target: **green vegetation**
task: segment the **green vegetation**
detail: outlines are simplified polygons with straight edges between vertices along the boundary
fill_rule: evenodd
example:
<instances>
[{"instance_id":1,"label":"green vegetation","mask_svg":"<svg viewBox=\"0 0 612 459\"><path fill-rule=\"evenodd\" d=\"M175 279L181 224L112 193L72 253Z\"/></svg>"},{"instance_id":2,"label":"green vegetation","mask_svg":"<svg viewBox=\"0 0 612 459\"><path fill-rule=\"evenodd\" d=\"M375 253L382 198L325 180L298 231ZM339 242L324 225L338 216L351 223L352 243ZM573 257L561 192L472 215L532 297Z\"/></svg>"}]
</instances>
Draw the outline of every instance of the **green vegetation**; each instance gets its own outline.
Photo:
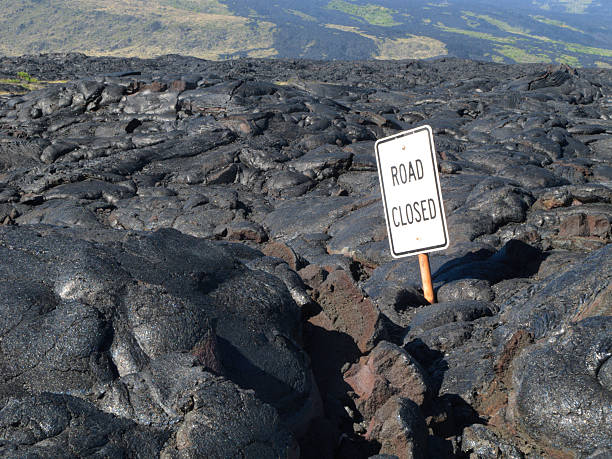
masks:
<instances>
[{"instance_id":1,"label":"green vegetation","mask_svg":"<svg viewBox=\"0 0 612 459\"><path fill-rule=\"evenodd\" d=\"M40 81L32 76L26 72L18 72L16 78L12 78L0 79L0 84L8 84L17 86L21 88L26 91L29 91L42 88L46 84L51 83L55 83L57 82L43 81L45 82Z\"/></svg>"},{"instance_id":2,"label":"green vegetation","mask_svg":"<svg viewBox=\"0 0 612 459\"><path fill-rule=\"evenodd\" d=\"M160 4L183 10L196 12L210 14L219 14L221 15L230 14L226 6L222 4L217 0L160 0Z\"/></svg>"},{"instance_id":3,"label":"green vegetation","mask_svg":"<svg viewBox=\"0 0 612 459\"><path fill-rule=\"evenodd\" d=\"M556 40L543 36L531 34L529 30L519 27L515 27L508 23L485 15L479 15L465 10L462 17L470 27L475 27L479 24L473 22L473 18L483 20L505 32L512 35L503 37L478 31L449 27L438 21L437 26L441 31L460 34L505 45L501 47L496 47L496 51L507 58L519 63L538 62L551 62L551 55L555 57L556 61L576 66L580 66L580 57L572 54L586 54L599 56L612 59L612 50L588 46ZM531 41L539 42L547 49L532 53L524 48ZM493 61L498 61L501 57L492 56ZM515 46L509 46L521 44L522 48Z\"/></svg>"},{"instance_id":4,"label":"green vegetation","mask_svg":"<svg viewBox=\"0 0 612 459\"><path fill-rule=\"evenodd\" d=\"M571 43L564 43L567 50L580 53L589 54L607 57L612 58L612 50L608 49L599 48L584 46L579 44Z\"/></svg>"},{"instance_id":5,"label":"green vegetation","mask_svg":"<svg viewBox=\"0 0 612 459\"><path fill-rule=\"evenodd\" d=\"M317 19L307 14L297 10L289 9L290 10L285 10L286 12L294 15L301 18L301 19L312 22L317 22Z\"/></svg>"},{"instance_id":6,"label":"green vegetation","mask_svg":"<svg viewBox=\"0 0 612 459\"><path fill-rule=\"evenodd\" d=\"M500 43L516 43L519 39L512 37L500 37L487 33L480 32L450 27L445 26L442 22L437 22L436 27L445 32L455 33L464 35L469 36L475 38L492 41Z\"/></svg>"},{"instance_id":7,"label":"green vegetation","mask_svg":"<svg viewBox=\"0 0 612 459\"><path fill-rule=\"evenodd\" d=\"M397 12L378 5L369 4L365 5L358 5L342 0L331 0L326 8L328 9L340 11L345 13L362 19L372 25L387 27L399 25L402 23L394 21L392 14Z\"/></svg>"},{"instance_id":8,"label":"green vegetation","mask_svg":"<svg viewBox=\"0 0 612 459\"><path fill-rule=\"evenodd\" d=\"M542 23L559 27L563 28L584 34L582 30L575 28L561 21L550 19L543 16L531 16L531 18L537 21Z\"/></svg>"},{"instance_id":9,"label":"green vegetation","mask_svg":"<svg viewBox=\"0 0 612 459\"><path fill-rule=\"evenodd\" d=\"M573 66L612 64L612 49L605 48L611 35L604 15L596 15L603 7L601 3L576 0L530 0L523 10L501 16L491 8L463 11L460 2L436 0L418 8L405 2L383 2L379 0L328 0L312 3L270 2L266 0L250 0L246 6L237 1L209 0L0 0L0 55L14 55L77 51L92 55L153 57L161 54L174 53L216 60L239 57L314 56L321 58L374 58L397 59L411 57L429 57L448 53L447 46L453 54L502 62L521 62L546 61L563 62ZM588 12L594 26L579 30L569 17L562 22L548 17L557 17L537 9L547 3L553 11L563 11L567 7ZM338 31L333 41L322 40L320 34L327 36L326 27L360 35L362 47L350 43L355 37ZM12 76L16 84L35 84L25 76ZM421 36L407 35L408 29Z\"/></svg>"},{"instance_id":10,"label":"green vegetation","mask_svg":"<svg viewBox=\"0 0 612 459\"><path fill-rule=\"evenodd\" d=\"M505 32L512 34L521 36L529 39L542 41L549 42L554 42L550 38L543 36L534 35L530 34L530 31L519 27L515 27L506 22L493 18L487 15L478 15L474 13L468 12L463 12L468 16L474 17L483 20Z\"/></svg>"},{"instance_id":11,"label":"green vegetation","mask_svg":"<svg viewBox=\"0 0 612 459\"><path fill-rule=\"evenodd\" d=\"M25 72L22 71L17 73L17 77L21 80L28 81L26 82L33 83L37 83L38 81L37 79L31 76L26 72Z\"/></svg>"},{"instance_id":12,"label":"green vegetation","mask_svg":"<svg viewBox=\"0 0 612 459\"><path fill-rule=\"evenodd\" d=\"M566 12L571 13L580 14L584 12L588 6L592 3L592 0L558 0L562 3L566 5Z\"/></svg>"},{"instance_id":13,"label":"green vegetation","mask_svg":"<svg viewBox=\"0 0 612 459\"><path fill-rule=\"evenodd\" d=\"M465 20L468 27L472 28L476 28L480 26L480 23L476 21L465 15L462 15L461 18Z\"/></svg>"},{"instance_id":14,"label":"green vegetation","mask_svg":"<svg viewBox=\"0 0 612 459\"><path fill-rule=\"evenodd\" d=\"M463 11L464 15L475 18L483 20L499 28L499 29L509 33L522 35L526 35L530 32L519 27L515 27L511 25L506 22L493 18L487 15L481 15L473 13L468 11Z\"/></svg>"},{"instance_id":15,"label":"green vegetation","mask_svg":"<svg viewBox=\"0 0 612 459\"><path fill-rule=\"evenodd\" d=\"M540 9L548 11L556 11L558 12L560 8L564 6L567 13L580 14L584 13L589 5L594 2L591 0L551 0L533 0L533 4L538 6Z\"/></svg>"},{"instance_id":16,"label":"green vegetation","mask_svg":"<svg viewBox=\"0 0 612 459\"><path fill-rule=\"evenodd\" d=\"M368 34L356 27L333 24L326 24L325 27L342 31L354 33L373 41L377 47L377 54L370 56L375 59L384 60L419 59L434 57L448 54L446 47L444 43L431 37L411 35L404 37L392 39L384 37L382 38Z\"/></svg>"},{"instance_id":17,"label":"green vegetation","mask_svg":"<svg viewBox=\"0 0 612 459\"><path fill-rule=\"evenodd\" d=\"M411 59L421 59L449 54L444 43L431 37L421 36L416 36L412 35L404 38L391 39L387 38L383 39L378 39L376 43L378 47L378 53L374 58L382 60Z\"/></svg>"},{"instance_id":18,"label":"green vegetation","mask_svg":"<svg viewBox=\"0 0 612 459\"><path fill-rule=\"evenodd\" d=\"M495 51L504 56L518 63L531 63L544 62L549 63L552 61L548 55L540 53L538 54L531 54L521 48L514 47L514 46L505 45L495 47Z\"/></svg>"},{"instance_id":19,"label":"green vegetation","mask_svg":"<svg viewBox=\"0 0 612 459\"><path fill-rule=\"evenodd\" d=\"M564 55L559 56L556 60L557 62L569 65L570 66L576 67L580 66L580 62L578 58L574 56L564 54Z\"/></svg>"},{"instance_id":20,"label":"green vegetation","mask_svg":"<svg viewBox=\"0 0 612 459\"><path fill-rule=\"evenodd\" d=\"M0 14L0 55L35 54L41 52L63 52L78 51L91 55L136 56L145 58L170 53L189 55L210 59L230 58L238 54L253 57L271 57L277 54L274 44L275 24L262 20L256 20L231 14L227 8L217 0L149 0L145 3L132 0L50 0L41 1L33 0L0 0L4 14Z\"/></svg>"}]
</instances>

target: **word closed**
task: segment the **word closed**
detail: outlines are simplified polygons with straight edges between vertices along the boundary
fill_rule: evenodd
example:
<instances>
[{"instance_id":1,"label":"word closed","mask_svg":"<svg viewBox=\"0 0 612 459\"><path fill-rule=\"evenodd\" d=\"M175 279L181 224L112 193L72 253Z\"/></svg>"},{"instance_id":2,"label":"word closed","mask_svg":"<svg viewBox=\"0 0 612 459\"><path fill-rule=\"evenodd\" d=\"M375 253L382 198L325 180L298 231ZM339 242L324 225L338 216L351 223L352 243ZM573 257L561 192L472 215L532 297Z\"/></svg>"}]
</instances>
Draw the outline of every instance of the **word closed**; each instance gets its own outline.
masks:
<instances>
[{"instance_id":1,"label":"word closed","mask_svg":"<svg viewBox=\"0 0 612 459\"><path fill-rule=\"evenodd\" d=\"M448 248L449 241L440 186L432 132L428 125L376 141L375 147L379 177L392 256L396 258Z\"/></svg>"}]
</instances>

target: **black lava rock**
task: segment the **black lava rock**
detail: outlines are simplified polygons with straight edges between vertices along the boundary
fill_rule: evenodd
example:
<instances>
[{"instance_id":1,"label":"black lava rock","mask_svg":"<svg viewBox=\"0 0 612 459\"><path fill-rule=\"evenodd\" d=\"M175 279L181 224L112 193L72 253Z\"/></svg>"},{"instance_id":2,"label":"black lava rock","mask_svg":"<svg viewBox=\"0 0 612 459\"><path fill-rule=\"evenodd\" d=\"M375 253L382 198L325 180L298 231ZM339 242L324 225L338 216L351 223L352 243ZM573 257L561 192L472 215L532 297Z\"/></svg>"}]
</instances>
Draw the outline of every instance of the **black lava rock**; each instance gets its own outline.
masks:
<instances>
[{"instance_id":1,"label":"black lava rock","mask_svg":"<svg viewBox=\"0 0 612 459\"><path fill-rule=\"evenodd\" d=\"M392 456L434 457L604 456L610 449L610 354L612 199L612 71L537 64L512 66L447 58L429 61L329 62L249 59L215 62L180 56L164 56L149 60L60 54L0 58L0 74L14 74L16 67L41 80L63 81L26 94L0 94L0 455L8 457L299 457L299 442L306 457L368 457L380 452ZM451 246L429 256L439 304L426 304L415 259L392 260L389 251L374 155L374 140L428 123L434 131ZM389 374L404 374L417 363L429 390L417 407L405 391L381 394L375 387L392 387ZM380 339L396 350L392 370L371 367Z\"/></svg>"}]
</instances>

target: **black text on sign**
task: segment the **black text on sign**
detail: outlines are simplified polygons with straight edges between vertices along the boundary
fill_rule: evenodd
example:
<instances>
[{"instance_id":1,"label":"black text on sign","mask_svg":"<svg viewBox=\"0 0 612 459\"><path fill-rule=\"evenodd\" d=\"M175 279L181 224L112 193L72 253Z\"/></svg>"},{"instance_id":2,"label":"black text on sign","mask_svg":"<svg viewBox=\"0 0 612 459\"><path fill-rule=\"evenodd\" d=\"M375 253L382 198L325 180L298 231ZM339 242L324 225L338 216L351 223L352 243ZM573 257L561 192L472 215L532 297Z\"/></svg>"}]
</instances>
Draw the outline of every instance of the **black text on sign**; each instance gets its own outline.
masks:
<instances>
[{"instance_id":1,"label":"black text on sign","mask_svg":"<svg viewBox=\"0 0 612 459\"><path fill-rule=\"evenodd\" d=\"M377 141L375 147L380 182L392 256L396 258L448 248L449 241L440 186L432 132L428 125L411 130L403 132Z\"/></svg>"}]
</instances>

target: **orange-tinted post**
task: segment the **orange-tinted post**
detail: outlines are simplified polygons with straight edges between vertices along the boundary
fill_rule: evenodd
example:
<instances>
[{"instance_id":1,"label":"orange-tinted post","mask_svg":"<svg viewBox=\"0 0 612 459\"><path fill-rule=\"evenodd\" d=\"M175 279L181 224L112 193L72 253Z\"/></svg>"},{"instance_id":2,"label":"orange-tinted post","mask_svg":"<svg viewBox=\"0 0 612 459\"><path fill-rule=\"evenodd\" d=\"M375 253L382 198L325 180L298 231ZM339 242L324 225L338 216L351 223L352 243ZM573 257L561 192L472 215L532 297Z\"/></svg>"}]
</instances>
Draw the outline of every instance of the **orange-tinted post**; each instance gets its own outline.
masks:
<instances>
[{"instance_id":1,"label":"orange-tinted post","mask_svg":"<svg viewBox=\"0 0 612 459\"><path fill-rule=\"evenodd\" d=\"M434 291L431 276L429 259L428 254L419 254L418 256L423 289L425 299L431 304L435 303Z\"/></svg>"}]
</instances>

